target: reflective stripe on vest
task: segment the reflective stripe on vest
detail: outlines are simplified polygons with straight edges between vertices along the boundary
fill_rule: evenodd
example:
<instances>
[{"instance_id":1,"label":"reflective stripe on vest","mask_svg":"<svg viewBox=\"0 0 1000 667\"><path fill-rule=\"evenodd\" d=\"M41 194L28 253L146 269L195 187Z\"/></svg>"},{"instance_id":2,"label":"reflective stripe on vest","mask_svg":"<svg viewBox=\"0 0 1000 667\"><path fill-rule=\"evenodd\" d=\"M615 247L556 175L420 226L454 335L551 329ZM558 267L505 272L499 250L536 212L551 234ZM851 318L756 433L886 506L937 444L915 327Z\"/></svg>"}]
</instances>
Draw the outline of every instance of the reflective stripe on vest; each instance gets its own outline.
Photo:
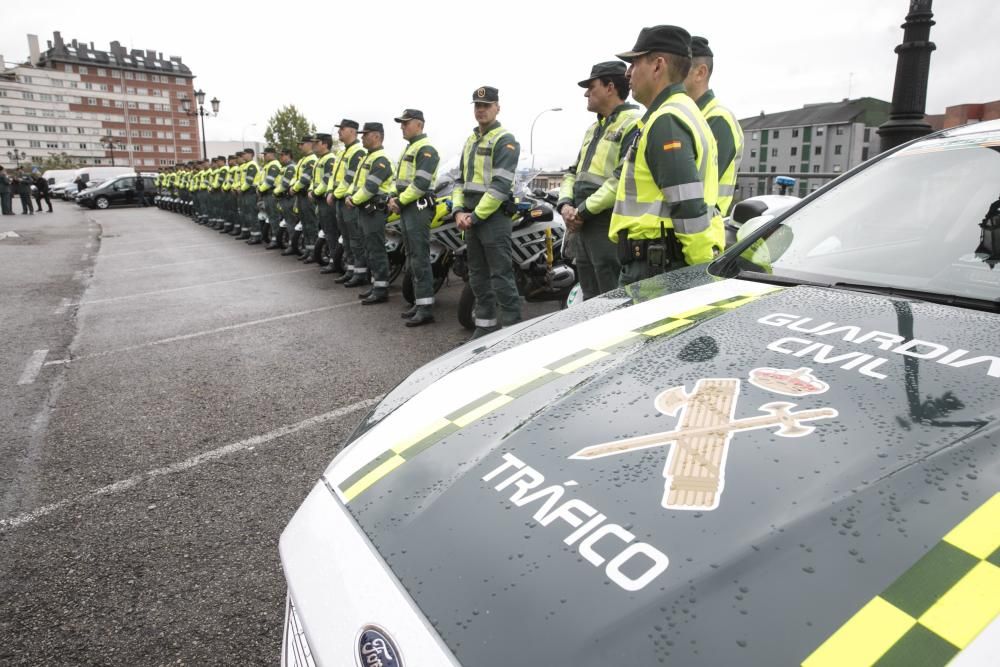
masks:
<instances>
[{"instance_id":1,"label":"reflective stripe on vest","mask_svg":"<svg viewBox=\"0 0 1000 667\"><path fill-rule=\"evenodd\" d=\"M705 107L702 112L707 120L718 117L724 120L733 136L735 147L735 153L734 158L719 175L719 192L717 205L722 216L728 215L734 197L737 180L737 175L744 145L744 136L741 126L730 110L719 104L717 99L713 98Z\"/></svg>"},{"instance_id":2,"label":"reflective stripe on vest","mask_svg":"<svg viewBox=\"0 0 1000 667\"><path fill-rule=\"evenodd\" d=\"M354 177L354 172L348 173L348 168L355 155L360 151L364 150L363 145L359 142L355 142L342 152L334 169L333 180L336 187L342 186L348 177Z\"/></svg>"},{"instance_id":3,"label":"reflective stripe on vest","mask_svg":"<svg viewBox=\"0 0 1000 667\"><path fill-rule=\"evenodd\" d=\"M693 235L705 233L711 228L718 197L717 152L714 140L706 121L693 101L682 91L670 96L644 123L640 121L640 133L637 140L629 150L618 189L609 235L614 236L621 229L629 229L629 239L654 239L660 237L660 222L680 234ZM658 118L668 113L688 131L694 141L695 161L701 181L671 186L662 190L656 185L645 158L648 135L644 128L651 127ZM673 204L679 201L697 198L701 194L707 205L707 214L693 219L672 219L669 214Z\"/></svg>"},{"instance_id":4,"label":"reflective stripe on vest","mask_svg":"<svg viewBox=\"0 0 1000 667\"><path fill-rule=\"evenodd\" d=\"M481 194L486 193L495 174L507 178L513 182L515 175L507 170L494 170L492 157L495 146L501 136L509 133L500 126L490 131L477 140L475 134L471 135L467 141L463 150L464 163L466 172L464 176L463 192ZM503 195L496 193L497 199L504 199Z\"/></svg>"},{"instance_id":5,"label":"reflective stripe on vest","mask_svg":"<svg viewBox=\"0 0 1000 667\"><path fill-rule=\"evenodd\" d=\"M410 144L406 147L398 164L395 183L397 192L401 193L411 185L416 174L415 160L419 149L430 144L429 138L425 137ZM427 173L421 174L430 182L432 188L436 173L436 169L434 174Z\"/></svg>"},{"instance_id":6,"label":"reflective stripe on vest","mask_svg":"<svg viewBox=\"0 0 1000 667\"><path fill-rule=\"evenodd\" d=\"M325 192L327 181L322 178L325 165L338 157L334 152L330 151L316 160L313 166L313 179L309 189L314 192Z\"/></svg>"}]
</instances>

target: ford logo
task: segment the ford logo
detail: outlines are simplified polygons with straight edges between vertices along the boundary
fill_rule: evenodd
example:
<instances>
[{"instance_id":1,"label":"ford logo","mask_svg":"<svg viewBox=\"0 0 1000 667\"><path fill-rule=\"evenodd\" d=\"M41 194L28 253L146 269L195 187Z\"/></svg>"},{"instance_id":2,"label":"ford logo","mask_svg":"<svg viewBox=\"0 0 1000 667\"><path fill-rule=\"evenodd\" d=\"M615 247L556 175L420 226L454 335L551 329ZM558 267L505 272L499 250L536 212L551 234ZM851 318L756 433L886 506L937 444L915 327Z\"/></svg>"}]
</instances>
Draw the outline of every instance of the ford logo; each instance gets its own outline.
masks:
<instances>
[{"instance_id":1,"label":"ford logo","mask_svg":"<svg viewBox=\"0 0 1000 667\"><path fill-rule=\"evenodd\" d=\"M361 630L358 636L356 647L360 667L403 667L402 657L395 643L384 629L374 625L366 625Z\"/></svg>"}]
</instances>

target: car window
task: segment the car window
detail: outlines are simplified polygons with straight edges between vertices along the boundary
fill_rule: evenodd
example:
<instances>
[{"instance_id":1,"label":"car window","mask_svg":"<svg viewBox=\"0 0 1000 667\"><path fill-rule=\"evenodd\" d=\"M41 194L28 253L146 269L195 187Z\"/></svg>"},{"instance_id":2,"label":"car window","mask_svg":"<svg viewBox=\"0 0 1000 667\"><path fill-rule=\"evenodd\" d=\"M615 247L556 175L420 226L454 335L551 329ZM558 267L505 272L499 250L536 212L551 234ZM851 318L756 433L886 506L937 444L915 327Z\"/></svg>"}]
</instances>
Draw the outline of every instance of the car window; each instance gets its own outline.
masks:
<instances>
[{"instance_id":1,"label":"car window","mask_svg":"<svg viewBox=\"0 0 1000 667\"><path fill-rule=\"evenodd\" d=\"M1000 298L1000 256L983 245L985 231L979 226L989 215L1000 216L1000 148L995 141L957 141L944 138L915 144L846 179L794 213L743 254L743 258L775 275L820 277L825 281L875 284L991 300Z\"/></svg>"}]
</instances>

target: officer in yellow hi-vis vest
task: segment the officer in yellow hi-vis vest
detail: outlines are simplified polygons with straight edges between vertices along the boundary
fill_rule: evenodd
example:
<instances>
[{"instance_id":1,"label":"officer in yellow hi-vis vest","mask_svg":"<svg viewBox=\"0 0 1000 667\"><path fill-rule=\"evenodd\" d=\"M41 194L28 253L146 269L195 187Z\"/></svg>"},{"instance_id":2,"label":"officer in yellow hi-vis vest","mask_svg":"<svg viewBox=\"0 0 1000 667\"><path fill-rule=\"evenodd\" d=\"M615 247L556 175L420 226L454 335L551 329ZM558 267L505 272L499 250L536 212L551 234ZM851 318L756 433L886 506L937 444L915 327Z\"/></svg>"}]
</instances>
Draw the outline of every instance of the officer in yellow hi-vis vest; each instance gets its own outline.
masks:
<instances>
[{"instance_id":1,"label":"officer in yellow hi-vis vest","mask_svg":"<svg viewBox=\"0 0 1000 667\"><path fill-rule=\"evenodd\" d=\"M304 263L315 261L322 263L316 248L321 246L320 239L329 247L336 244L339 234L336 223L335 207L327 202L327 190L336 162L337 155L332 151L333 139L331 134L317 133L314 148L314 153L318 159L313 163L313 177L309 192L309 199L315 207L319 230L316 238L307 239L307 246L308 256Z\"/></svg>"},{"instance_id":2,"label":"officer in yellow hi-vis vest","mask_svg":"<svg viewBox=\"0 0 1000 667\"><path fill-rule=\"evenodd\" d=\"M474 339L495 331L502 325L509 325L521 320L521 304L513 272L511 243L513 202L513 184L521 148L513 136L495 119L500 111L498 89L484 85L473 92L474 113L478 125L465 143L460 164L460 170L452 196L456 225L465 232L469 269L469 281L476 300Z\"/></svg>"},{"instance_id":3,"label":"officer in yellow hi-vis vest","mask_svg":"<svg viewBox=\"0 0 1000 667\"><path fill-rule=\"evenodd\" d=\"M363 239L365 252L364 265L355 265L354 275L348 282L344 283L345 287L355 287L368 283L367 273L370 268L372 275L372 290L358 295L364 306L388 301L388 284L389 263L385 247L385 227L387 216L387 202L394 191L393 166L383 147L384 128L381 122L365 122L361 133L363 144L368 152L357 173L353 192L345 203L347 207L358 210L359 228Z\"/></svg>"},{"instance_id":4,"label":"officer in yellow hi-vis vest","mask_svg":"<svg viewBox=\"0 0 1000 667\"><path fill-rule=\"evenodd\" d=\"M397 166L395 186L396 195L389 202L390 211L400 214L408 268L414 287L414 306L402 313L406 327L414 327L433 322L434 279L430 257L430 226L434 216L435 208L433 193L437 170L440 160L438 153L424 132L424 113L415 109L406 109L400 117L395 118L395 122L400 123L403 136L408 143Z\"/></svg>"},{"instance_id":5,"label":"officer in yellow hi-vis vest","mask_svg":"<svg viewBox=\"0 0 1000 667\"><path fill-rule=\"evenodd\" d=\"M327 188L327 202L335 206L337 225L342 241L344 273L333 281L342 284L347 283L354 275L356 256L364 256L363 245L358 226L357 210L346 208L345 199L351 192L356 174L367 153L358 138L359 123L350 119L344 119L337 126L339 139L345 147L337 160L332 178ZM327 268L332 273L338 268L332 263Z\"/></svg>"},{"instance_id":6,"label":"officer in yellow hi-vis vest","mask_svg":"<svg viewBox=\"0 0 1000 667\"><path fill-rule=\"evenodd\" d=\"M229 224L223 229L231 235L238 235L241 230L241 222L239 202L240 188L242 182L242 166L245 161L244 156L242 151L238 151L233 157L229 173Z\"/></svg>"},{"instance_id":7,"label":"officer in yellow hi-vis vest","mask_svg":"<svg viewBox=\"0 0 1000 667\"><path fill-rule=\"evenodd\" d=\"M714 55L706 38L694 36L691 43L692 53L692 63L690 71L685 80L685 88L687 93L696 103L701 110L716 140L718 153L719 194L717 204L721 218L728 215L734 198L739 168L742 157L744 138L742 129L734 114L727 108L721 105L710 87L710 80L714 70Z\"/></svg>"},{"instance_id":8,"label":"officer in yellow hi-vis vest","mask_svg":"<svg viewBox=\"0 0 1000 667\"><path fill-rule=\"evenodd\" d=\"M219 177L221 169L220 161L220 157L216 156L211 159L208 180L208 190L206 194L208 218L205 223L208 227L215 228L218 223L219 183Z\"/></svg>"},{"instance_id":9,"label":"officer in yellow hi-vis vest","mask_svg":"<svg viewBox=\"0 0 1000 667\"><path fill-rule=\"evenodd\" d=\"M251 148L245 148L244 152L246 160L243 166L243 181L240 191L240 203L243 225L243 231L239 238L247 240L248 244L256 244L261 242L262 234L256 203L258 198L256 188L259 178L260 168L256 160L255 151Z\"/></svg>"},{"instance_id":10,"label":"officer in yellow hi-vis vest","mask_svg":"<svg viewBox=\"0 0 1000 667\"><path fill-rule=\"evenodd\" d=\"M297 166L292 157L292 150L288 148L282 148L279 154L279 161L281 165L281 171L274 188L274 193L276 212L276 218L272 225L272 239L266 249L284 249L289 237L289 221L293 220L293 200L289 194L289 190L294 180Z\"/></svg>"},{"instance_id":11,"label":"officer in yellow hi-vis vest","mask_svg":"<svg viewBox=\"0 0 1000 667\"><path fill-rule=\"evenodd\" d=\"M292 247L297 253L300 249L299 260L306 260L312 253L306 247L310 239L315 239L318 232L316 218L315 204L308 197L314 174L314 167L317 157L314 152L316 142L312 135L303 139L298 148L305 154L298 162L298 170L291 191L295 197L295 206L298 216L298 223L292 235L293 242Z\"/></svg>"},{"instance_id":12,"label":"officer in yellow hi-vis vest","mask_svg":"<svg viewBox=\"0 0 1000 667\"><path fill-rule=\"evenodd\" d=\"M587 110L597 114L597 120L587 130L576 163L562 182L557 207L568 229L578 233L581 242L575 257L576 269L585 300L617 288L621 268L615 244L609 241L608 234L618 181L616 173L635 134L640 113L637 106L625 102L629 91L625 64L617 60L594 64L588 79L580 81L578 85L586 89Z\"/></svg>"},{"instance_id":13,"label":"officer in yellow hi-vis vest","mask_svg":"<svg viewBox=\"0 0 1000 667\"><path fill-rule=\"evenodd\" d=\"M284 255L298 255L300 259L304 258L299 253L299 248L295 246L302 234L299 193L305 187L300 183L304 163L316 159L312 154L314 138L310 135L305 135L299 140L298 149L302 156L296 162L292 181L287 191L286 220L289 243L288 247L280 254ZM311 167L308 171L311 178Z\"/></svg>"},{"instance_id":14,"label":"officer in yellow hi-vis vest","mask_svg":"<svg viewBox=\"0 0 1000 667\"><path fill-rule=\"evenodd\" d=\"M630 63L627 73L634 98L648 109L639 122L640 129L626 156L618 186L608 238L619 244L619 258L622 263L620 285L626 285L662 272L711 261L724 248L724 235L712 223L718 199L717 150L713 135L700 111L684 90L683 82L690 68L690 34L682 28L664 25L642 29L633 50L617 56Z\"/></svg>"},{"instance_id":15,"label":"officer in yellow hi-vis vest","mask_svg":"<svg viewBox=\"0 0 1000 667\"><path fill-rule=\"evenodd\" d=\"M224 179L222 183L223 199L223 203L222 207L224 222L219 232L224 234L230 232L233 228L235 221L234 205L235 199L233 192L233 184L237 178L238 166L238 156L234 154L228 156L226 169L224 173Z\"/></svg>"},{"instance_id":16,"label":"officer in yellow hi-vis vest","mask_svg":"<svg viewBox=\"0 0 1000 667\"><path fill-rule=\"evenodd\" d=\"M260 173L259 183L257 187L258 196L263 204L265 220L263 224L267 226L267 234L270 242L277 236L278 219L277 208L275 202L274 191L279 179L281 170L281 164L276 157L276 149L271 146L266 146L263 152L264 164Z\"/></svg>"}]
</instances>

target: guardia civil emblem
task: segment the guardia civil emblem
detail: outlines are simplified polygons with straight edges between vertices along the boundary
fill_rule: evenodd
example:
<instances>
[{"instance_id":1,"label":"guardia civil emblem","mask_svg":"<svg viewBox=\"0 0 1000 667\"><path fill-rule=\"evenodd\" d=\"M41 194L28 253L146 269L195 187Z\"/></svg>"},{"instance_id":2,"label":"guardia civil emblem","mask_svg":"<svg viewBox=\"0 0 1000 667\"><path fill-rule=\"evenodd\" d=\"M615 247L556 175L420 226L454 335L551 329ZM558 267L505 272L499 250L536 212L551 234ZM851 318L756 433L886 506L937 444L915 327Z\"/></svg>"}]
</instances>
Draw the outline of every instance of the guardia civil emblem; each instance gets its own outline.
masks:
<instances>
[{"instance_id":1,"label":"guardia civil emblem","mask_svg":"<svg viewBox=\"0 0 1000 667\"><path fill-rule=\"evenodd\" d=\"M659 394L654 402L656 409L663 414L678 417L677 427L673 430L589 446L578 451L569 458L590 460L657 447L671 446L663 473L665 480L662 507L675 510L713 510L719 506L725 483L725 468L730 442L736 432L775 428L774 435L787 438L799 438L810 434L816 429L809 422L837 417L838 411L829 407L796 410L798 404L785 401L766 402L758 408L762 415L741 419L734 418L742 380L733 378L699 379L690 393L684 386L670 388ZM749 383L763 390L788 396L803 397L825 393L830 385L818 380L809 368L790 369L758 368L749 373Z\"/></svg>"}]
</instances>

